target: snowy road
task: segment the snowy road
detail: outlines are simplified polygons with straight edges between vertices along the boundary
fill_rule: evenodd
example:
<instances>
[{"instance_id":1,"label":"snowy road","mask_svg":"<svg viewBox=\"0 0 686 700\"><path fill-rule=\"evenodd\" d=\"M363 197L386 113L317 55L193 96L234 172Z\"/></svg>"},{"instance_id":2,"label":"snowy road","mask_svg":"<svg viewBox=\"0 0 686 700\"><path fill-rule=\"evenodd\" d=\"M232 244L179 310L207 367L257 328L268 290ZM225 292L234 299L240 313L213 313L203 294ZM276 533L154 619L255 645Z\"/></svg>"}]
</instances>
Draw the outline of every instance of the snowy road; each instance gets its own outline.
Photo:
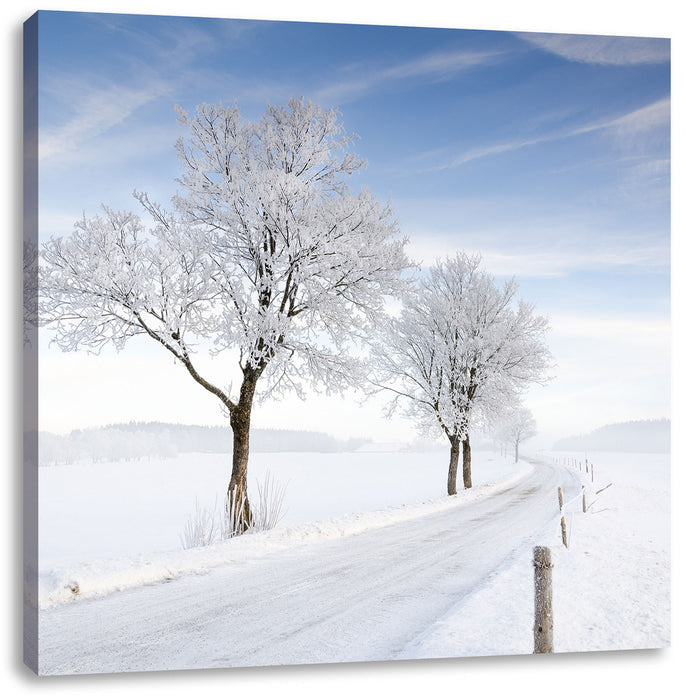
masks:
<instances>
[{"instance_id":1,"label":"snowy road","mask_svg":"<svg viewBox=\"0 0 686 700\"><path fill-rule=\"evenodd\" d=\"M536 533L558 513L557 488L561 484L569 498L577 493L576 479L565 470L532 461L536 468L513 486L487 498L426 516L342 538L300 545L253 560L218 567L203 575L190 575L165 583L140 587L98 599L81 601L41 612L39 634L41 674L85 673L382 660L395 658L418 635L453 606L478 588L522 546L535 544Z\"/></svg>"}]
</instances>

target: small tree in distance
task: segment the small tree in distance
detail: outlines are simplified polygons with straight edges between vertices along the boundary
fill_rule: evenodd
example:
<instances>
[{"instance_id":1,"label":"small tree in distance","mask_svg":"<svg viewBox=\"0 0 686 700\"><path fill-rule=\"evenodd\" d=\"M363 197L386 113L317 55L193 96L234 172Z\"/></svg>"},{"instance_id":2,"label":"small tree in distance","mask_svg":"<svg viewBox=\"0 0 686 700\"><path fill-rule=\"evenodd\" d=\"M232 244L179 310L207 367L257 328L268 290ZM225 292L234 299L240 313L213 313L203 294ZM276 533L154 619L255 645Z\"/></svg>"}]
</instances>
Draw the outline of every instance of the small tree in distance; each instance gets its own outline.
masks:
<instances>
[{"instance_id":1,"label":"small tree in distance","mask_svg":"<svg viewBox=\"0 0 686 700\"><path fill-rule=\"evenodd\" d=\"M141 193L133 193L154 224L148 231L136 214L104 208L104 215L78 221L71 237L50 240L42 249L41 320L53 324L56 342L63 350L98 349L110 343L120 350L132 336L145 335L167 350L199 385L216 397L229 415L233 436L233 461L227 496L239 533L250 526L252 518L247 495L247 475L251 413L259 389L262 398L288 391L302 392L303 380L337 391L357 383L362 367L353 350L381 320L385 296L399 291L400 274L408 265L390 206L381 206L367 190L351 195L345 179L364 164L349 148L353 138L346 135L334 110L326 111L301 98L281 107L269 106L259 122L244 122L238 109L202 104L192 117L179 109L179 119L191 135L177 142L183 190L168 212ZM200 351L209 346L214 353L234 352L238 388L210 379L196 361Z\"/></svg>"},{"instance_id":2,"label":"small tree in distance","mask_svg":"<svg viewBox=\"0 0 686 700\"><path fill-rule=\"evenodd\" d=\"M462 446L463 488L472 487L470 429L475 425L492 423L507 406L518 404L518 395L529 383L545 381L551 357L543 340L549 324L544 317L535 315L532 306L523 302L515 303L516 285L513 279L500 288L491 276L480 269L480 257L459 253L435 264L403 298L403 307L399 317L389 319L385 327L384 339L374 347L375 371L374 385L396 395L388 407L391 414L402 402L408 414L417 419L419 426L426 430L440 430L451 444L447 486L448 495L455 494L460 451Z\"/></svg>"},{"instance_id":3,"label":"small tree in distance","mask_svg":"<svg viewBox=\"0 0 686 700\"><path fill-rule=\"evenodd\" d=\"M536 422L532 413L528 408L522 406L518 406L507 411L501 420L495 434L498 440L505 445L511 445L514 447L515 459L516 464L519 458L519 448L521 443L533 437L537 434L537 427Z\"/></svg>"}]
</instances>

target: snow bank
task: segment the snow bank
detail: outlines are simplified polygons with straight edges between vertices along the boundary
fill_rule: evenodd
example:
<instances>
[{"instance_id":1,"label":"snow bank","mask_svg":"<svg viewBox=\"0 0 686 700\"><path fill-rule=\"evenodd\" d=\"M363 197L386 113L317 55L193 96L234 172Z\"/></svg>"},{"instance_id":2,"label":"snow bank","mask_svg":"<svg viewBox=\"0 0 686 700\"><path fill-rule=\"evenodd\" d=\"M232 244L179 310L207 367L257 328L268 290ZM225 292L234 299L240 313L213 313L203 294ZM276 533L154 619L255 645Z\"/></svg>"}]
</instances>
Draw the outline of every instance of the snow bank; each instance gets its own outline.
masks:
<instances>
[{"instance_id":1,"label":"snow bank","mask_svg":"<svg viewBox=\"0 0 686 700\"><path fill-rule=\"evenodd\" d=\"M101 596L136 586L167 581L183 575L200 575L215 567L249 560L275 552L335 537L342 537L428 515L488 497L511 486L531 472L532 466L522 461L518 465L506 464L503 478L499 482L479 485L467 491L460 491L455 496L433 499L414 504L363 512L355 512L313 522L282 526L267 532L253 533L203 548L162 552L154 555L95 560L76 565L54 567L41 571L39 578L39 606L44 609L72 601Z\"/></svg>"}]
</instances>

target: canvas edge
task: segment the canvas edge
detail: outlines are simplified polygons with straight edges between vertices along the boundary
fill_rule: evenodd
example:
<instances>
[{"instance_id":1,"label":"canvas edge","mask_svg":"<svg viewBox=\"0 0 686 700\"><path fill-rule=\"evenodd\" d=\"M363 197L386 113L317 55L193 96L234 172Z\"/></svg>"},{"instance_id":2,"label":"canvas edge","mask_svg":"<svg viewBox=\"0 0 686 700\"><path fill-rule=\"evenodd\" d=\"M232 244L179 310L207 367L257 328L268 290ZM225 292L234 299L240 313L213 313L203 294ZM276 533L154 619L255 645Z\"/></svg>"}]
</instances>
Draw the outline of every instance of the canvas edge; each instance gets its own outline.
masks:
<instances>
[{"instance_id":1,"label":"canvas edge","mask_svg":"<svg viewBox=\"0 0 686 700\"><path fill-rule=\"evenodd\" d=\"M38 355L37 298L38 280L36 259L38 240L38 57L39 12L35 12L23 25L23 246L24 253L23 268L23 397L22 417L23 423L22 487L23 491L23 661L29 669L38 675L38 435Z\"/></svg>"}]
</instances>

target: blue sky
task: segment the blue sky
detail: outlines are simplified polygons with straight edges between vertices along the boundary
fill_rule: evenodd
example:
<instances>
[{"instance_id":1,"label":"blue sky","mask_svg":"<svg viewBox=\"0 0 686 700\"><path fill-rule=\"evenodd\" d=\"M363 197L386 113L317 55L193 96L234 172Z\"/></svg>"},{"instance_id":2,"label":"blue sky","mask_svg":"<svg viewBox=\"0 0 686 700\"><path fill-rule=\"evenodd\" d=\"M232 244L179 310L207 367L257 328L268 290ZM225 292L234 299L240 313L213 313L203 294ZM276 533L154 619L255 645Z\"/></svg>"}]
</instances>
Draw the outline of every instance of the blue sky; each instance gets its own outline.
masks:
<instances>
[{"instance_id":1,"label":"blue sky","mask_svg":"<svg viewBox=\"0 0 686 700\"><path fill-rule=\"evenodd\" d=\"M80 214L95 214L101 202L120 208L133 209L132 189L146 190L154 200L166 202L176 189L177 164L173 144L182 133L175 120L174 104L191 111L198 102L239 103L245 118L258 118L268 101L278 104L301 94L324 107L339 108L346 130L360 135L357 150L369 163L351 185L367 184L381 199L391 198L412 256L426 264L458 249L482 253L486 269L501 277L517 276L522 296L550 318L556 378L548 387L533 390L527 398L544 437L561 437L620 420L670 416L670 47L669 40L573 35L47 12L40 16L40 236L68 234ZM198 387L179 383L188 397L180 413L159 397L180 381L180 371L147 349L132 347L119 357L71 358L50 351L44 356L41 427L56 430L128 419L219 423L223 417ZM378 418L374 404L361 408L339 399L312 398L306 410L290 411L288 403L264 405L256 415L255 424L326 429L322 415L337 413L340 434L358 434ZM153 391L141 392L133 409L122 384L135 368ZM407 434L402 421L377 427L382 440ZM111 393L111 402L92 402L93 381Z\"/></svg>"}]
</instances>

